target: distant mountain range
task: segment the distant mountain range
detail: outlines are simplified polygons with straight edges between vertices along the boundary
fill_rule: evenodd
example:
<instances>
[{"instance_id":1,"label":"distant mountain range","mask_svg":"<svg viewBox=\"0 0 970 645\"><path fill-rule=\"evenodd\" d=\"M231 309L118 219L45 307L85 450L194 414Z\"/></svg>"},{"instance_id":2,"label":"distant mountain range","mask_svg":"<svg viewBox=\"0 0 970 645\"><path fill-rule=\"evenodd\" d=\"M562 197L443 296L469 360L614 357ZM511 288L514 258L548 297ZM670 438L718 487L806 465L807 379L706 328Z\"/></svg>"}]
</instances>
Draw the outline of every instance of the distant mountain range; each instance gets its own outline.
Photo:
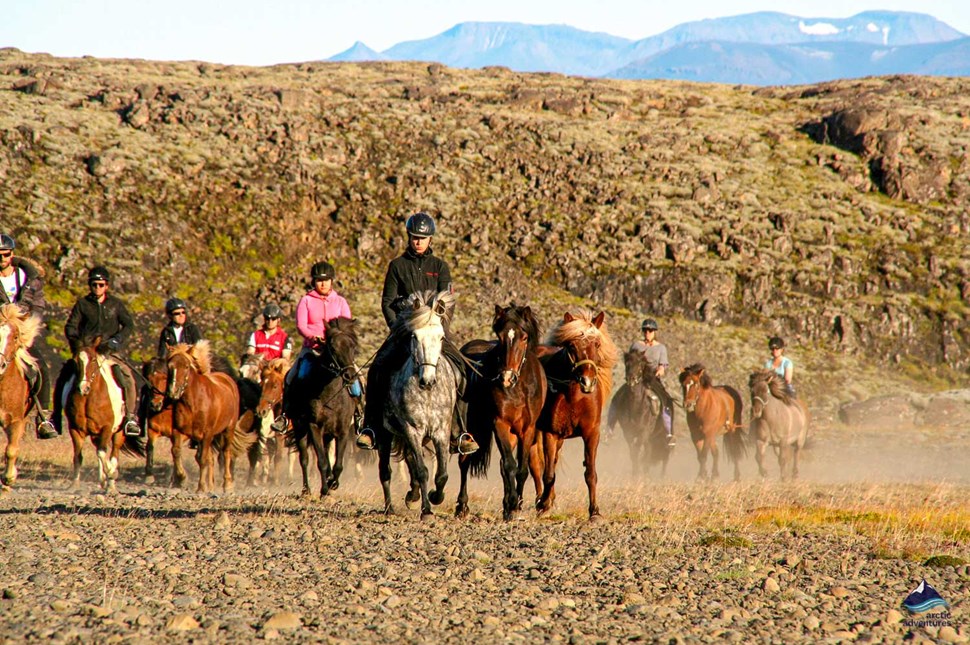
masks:
<instances>
[{"instance_id":1,"label":"distant mountain range","mask_svg":"<svg viewBox=\"0 0 970 645\"><path fill-rule=\"evenodd\" d=\"M359 42L329 61L408 60L435 61L454 67L475 68L495 65L526 72L548 71L572 75L635 79L677 79L710 82L774 85L810 83L843 78L904 73L928 75L970 76L970 38L929 15L905 12L869 11L844 19L798 17L776 12L763 12L685 23L657 35L635 41L602 33L588 32L568 26L477 22L461 23L432 38L399 43L380 53Z\"/></svg>"}]
</instances>

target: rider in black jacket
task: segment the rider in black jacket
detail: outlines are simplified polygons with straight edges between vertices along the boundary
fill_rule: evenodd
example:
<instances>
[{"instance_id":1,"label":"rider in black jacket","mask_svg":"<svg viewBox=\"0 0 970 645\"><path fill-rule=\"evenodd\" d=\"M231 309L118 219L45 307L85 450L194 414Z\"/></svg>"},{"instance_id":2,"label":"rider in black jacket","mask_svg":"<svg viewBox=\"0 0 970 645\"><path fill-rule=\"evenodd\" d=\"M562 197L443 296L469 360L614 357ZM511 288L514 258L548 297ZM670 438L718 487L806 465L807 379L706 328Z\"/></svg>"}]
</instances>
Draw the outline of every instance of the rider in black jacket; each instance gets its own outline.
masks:
<instances>
[{"instance_id":1,"label":"rider in black jacket","mask_svg":"<svg viewBox=\"0 0 970 645\"><path fill-rule=\"evenodd\" d=\"M203 339L201 332L195 324L187 320L187 305L181 298L172 297L165 304L165 310L169 318L169 322L161 331L158 345L157 356L162 358L167 355L168 347L180 344L194 345Z\"/></svg>"},{"instance_id":2,"label":"rider in black jacket","mask_svg":"<svg viewBox=\"0 0 970 645\"><path fill-rule=\"evenodd\" d=\"M101 337L98 351L117 359L112 368L112 375L123 392L125 407L125 417L124 430L127 435L139 435L141 431L133 413L137 408L137 399L134 380L130 370L121 358L120 353L131 334L133 327L133 321L124 303L116 297L108 293L110 274L106 268L98 266L89 270L88 281L90 293L77 301L72 309L64 329L72 353L76 353L80 340L87 338ZM67 361L62 368L55 385L54 404L54 423L58 433L62 432L61 414L63 397L62 391L69 378L75 375L75 361Z\"/></svg>"},{"instance_id":3,"label":"rider in black jacket","mask_svg":"<svg viewBox=\"0 0 970 645\"><path fill-rule=\"evenodd\" d=\"M403 303L410 294L422 291L449 291L452 287L450 269L445 261L433 255L431 247L431 239L437 231L434 219L422 211L411 216L407 219L408 247L403 254L389 264L382 293L382 311L389 329L393 325ZM366 449L376 449L375 430L383 421L383 404L387 397L390 376L406 359L406 352L402 357L400 348L394 347L389 337L378 351L368 372L365 400L364 425L357 438L357 446ZM453 437L459 454L467 454L476 451L479 447L470 434L462 432L459 437Z\"/></svg>"}]
</instances>

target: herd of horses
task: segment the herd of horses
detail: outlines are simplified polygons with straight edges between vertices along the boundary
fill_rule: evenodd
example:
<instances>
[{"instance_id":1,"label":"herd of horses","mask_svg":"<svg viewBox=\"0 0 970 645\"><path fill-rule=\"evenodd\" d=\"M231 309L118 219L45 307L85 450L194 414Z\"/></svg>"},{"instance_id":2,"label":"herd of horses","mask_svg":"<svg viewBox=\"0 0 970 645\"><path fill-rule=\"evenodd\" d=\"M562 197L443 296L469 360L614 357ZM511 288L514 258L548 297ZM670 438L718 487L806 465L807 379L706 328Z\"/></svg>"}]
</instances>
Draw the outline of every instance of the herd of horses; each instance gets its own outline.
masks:
<instances>
[{"instance_id":1,"label":"herd of horses","mask_svg":"<svg viewBox=\"0 0 970 645\"><path fill-rule=\"evenodd\" d=\"M391 461L403 459L411 478L405 504L419 503L423 519L444 499L451 434L459 399L467 404L467 428L481 448L459 458L461 482L455 512L459 518L469 514L467 477L486 475L495 444L499 453L503 490L503 518L510 519L522 508L525 483L532 475L538 513L550 511L555 499L556 470L565 439L579 437L584 443L584 476L588 491L590 520L599 519L596 462L602 428L622 427L635 475L657 462L665 471L671 452L660 417L660 405L649 389L654 376L639 351L624 354L625 380L607 409L618 352L607 330L604 313L566 312L543 341L539 322L529 306L495 306L492 340L473 340L456 351L446 333L455 303L450 292L413 294L391 330L389 340L407 348L407 359L391 374L382 427L377 428L378 473L384 496L384 511L392 514ZM233 489L233 460L246 453L250 463L249 483L278 479L282 457L291 446L299 453L304 495L310 494L308 474L311 448L315 454L323 497L338 488L345 457L353 441L354 402L349 387L359 378L357 321L339 317L326 324L327 343L312 358L311 377L285 386L289 362L283 359L246 361L239 372L212 355L207 342L171 347L166 357L153 359L143 366L147 440L124 436L122 395L111 377L112 358L98 351L99 338L82 341L74 357L78 378L69 391L65 413L74 448L73 483L78 486L85 438L90 438L97 450L99 481L106 491L114 491L120 450L145 457L145 480L154 481L154 443L163 436L172 440L172 486L183 486L186 476L180 453L186 440L196 447L200 493L214 489L217 461L222 467L224 492ZM742 426L743 397L729 385L714 385L702 364L686 367L679 376L688 429L697 453L700 478L718 478L719 436L734 467L735 480L749 443L754 441L760 475L766 476L764 457L768 445L777 450L782 480L798 475L798 455L807 438L809 417L803 402L788 396L783 379L769 370L750 374L750 428ZM35 403L26 375L32 359L27 351L39 325L13 304L0 307L0 423L8 435L2 484L7 489L16 481L19 443ZM285 389L290 426L283 437L272 430L272 421L280 415ZM434 458L433 476L427 459Z\"/></svg>"}]
</instances>

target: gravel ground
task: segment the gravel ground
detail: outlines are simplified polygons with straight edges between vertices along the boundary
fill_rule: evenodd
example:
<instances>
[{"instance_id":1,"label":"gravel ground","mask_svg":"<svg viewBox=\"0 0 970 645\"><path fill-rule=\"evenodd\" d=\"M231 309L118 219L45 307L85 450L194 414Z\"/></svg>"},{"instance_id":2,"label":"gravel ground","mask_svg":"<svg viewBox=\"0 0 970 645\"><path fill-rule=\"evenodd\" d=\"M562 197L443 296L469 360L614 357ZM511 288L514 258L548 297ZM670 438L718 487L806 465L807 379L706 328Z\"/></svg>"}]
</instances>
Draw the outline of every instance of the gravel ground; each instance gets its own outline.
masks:
<instances>
[{"instance_id":1,"label":"gravel ground","mask_svg":"<svg viewBox=\"0 0 970 645\"><path fill-rule=\"evenodd\" d=\"M938 568L924 565L925 555L944 553L970 560L970 527L948 533L926 528L967 517L968 477L955 451L967 438L958 432L947 435L895 434L893 449L880 449L885 437L825 435L805 462L803 482L791 485L753 480L754 460L744 463L744 483L694 483L695 463L690 446L679 446L665 483L627 481L624 448L615 441L604 449L600 472L604 523L587 523L579 446L571 445L561 468L560 494L553 516L537 519L528 511L514 522L501 522L497 476L472 482L472 516L463 522L451 518L458 478L449 481L447 500L434 520L421 523L415 510L390 518L378 513L380 495L373 465L357 480L351 470L341 490L326 500L299 500L295 483L271 491L241 488L234 495L203 496L140 483L137 463L126 459L118 495L101 496L91 474L78 493L66 491L66 446L28 443L19 485L0 499L0 538L4 562L0 571L2 641L244 641L266 639L355 642L444 640L610 642L633 640L685 642L966 641L970 631L967 612L970 571L965 563ZM951 605L944 626L915 627L899 604L924 576ZM856 520L786 521L786 517L820 508L839 509ZM403 497L403 482L395 480L395 497ZM911 519L898 525L886 518L898 516Z\"/></svg>"}]
</instances>

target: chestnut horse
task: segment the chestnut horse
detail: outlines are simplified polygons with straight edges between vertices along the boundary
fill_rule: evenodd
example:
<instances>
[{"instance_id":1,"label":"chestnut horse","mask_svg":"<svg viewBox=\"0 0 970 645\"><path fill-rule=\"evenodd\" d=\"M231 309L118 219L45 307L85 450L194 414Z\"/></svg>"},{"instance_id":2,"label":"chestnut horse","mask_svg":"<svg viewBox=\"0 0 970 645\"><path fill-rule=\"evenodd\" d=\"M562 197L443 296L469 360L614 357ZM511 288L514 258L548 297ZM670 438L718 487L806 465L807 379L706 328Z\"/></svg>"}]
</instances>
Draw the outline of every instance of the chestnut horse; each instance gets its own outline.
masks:
<instances>
[{"instance_id":1,"label":"chestnut horse","mask_svg":"<svg viewBox=\"0 0 970 645\"><path fill-rule=\"evenodd\" d=\"M683 403L692 440L696 448L699 465L698 479L707 479L706 459L709 452L712 456L711 480L719 477L717 439L719 435L724 434L724 444L729 458L734 464L734 480L740 481L740 460L746 455L742 422L742 400L740 394L729 385L714 386L703 364L693 364L683 369L679 376L683 395Z\"/></svg>"},{"instance_id":2,"label":"chestnut horse","mask_svg":"<svg viewBox=\"0 0 970 645\"><path fill-rule=\"evenodd\" d=\"M662 425L658 423L662 403L651 393L650 382L657 377L650 367L642 351L630 350L624 354L625 375L626 381L617 391L611 402L608 414L607 427L611 432L618 422L621 427L628 446L631 460L633 477L640 477L653 462L659 461L662 465L661 477L665 475L668 462L672 449L668 444L666 433Z\"/></svg>"},{"instance_id":3,"label":"chestnut horse","mask_svg":"<svg viewBox=\"0 0 970 645\"><path fill-rule=\"evenodd\" d=\"M236 426L239 418L240 394L235 380L227 374L211 371L209 341L202 341L192 346L180 344L170 348L167 360L168 374L166 394L173 402L173 427L176 432L201 443L195 458L201 472L197 492L207 492L212 485L214 461L212 453L213 440L220 435L225 435L222 440L223 476L223 489L225 493L232 489L233 481L232 469L234 452L239 449L239 442L236 437ZM177 439L173 438L173 450Z\"/></svg>"},{"instance_id":4,"label":"chestnut horse","mask_svg":"<svg viewBox=\"0 0 970 645\"><path fill-rule=\"evenodd\" d=\"M752 403L751 418L751 435L756 441L756 459L761 477L768 475L764 465L764 456L767 445L772 445L778 452L780 474L783 481L788 477L788 464L791 460L790 479L798 478L798 467L799 455L807 440L809 423L809 414L803 402L790 396L783 377L771 370L761 370L751 374L749 378L749 386Z\"/></svg>"},{"instance_id":5,"label":"chestnut horse","mask_svg":"<svg viewBox=\"0 0 970 645\"><path fill-rule=\"evenodd\" d=\"M545 374L537 354L541 331L537 320L529 306L518 307L513 303L504 308L496 305L492 328L499 342L472 341L461 348L464 355L480 362L482 378L468 385L468 427L481 448L474 453L460 457L461 485L456 508L456 517L466 517L468 512L467 476L470 467L475 475L486 473L489 461L493 434L497 439L500 454L504 489L503 518L509 521L521 507L524 487L532 458L535 473L539 471L538 452L533 450L536 438L536 424L545 399L547 386ZM541 493L540 482L536 477L537 499Z\"/></svg>"},{"instance_id":6,"label":"chestnut horse","mask_svg":"<svg viewBox=\"0 0 970 645\"><path fill-rule=\"evenodd\" d=\"M542 433L541 451L544 458L543 491L535 506L540 514L551 510L555 497L555 473L564 439L580 436L584 442L584 456L585 478L589 494L589 516L592 521L600 518L597 500L597 484L596 461L602 412L612 386L612 369L617 359L617 350L606 329L604 311L593 317L591 312L583 310L577 314L566 313L563 318L550 333L547 342L551 347L545 356L540 356L548 380L549 390L537 426Z\"/></svg>"},{"instance_id":7,"label":"chestnut horse","mask_svg":"<svg viewBox=\"0 0 970 645\"><path fill-rule=\"evenodd\" d=\"M138 437L126 437L121 429L125 407L122 390L115 382L111 369L116 360L97 351L101 337L90 339L81 339L73 359L76 367L75 385L70 389L65 410L74 451L73 468L73 488L80 486L80 472L83 461L82 450L84 439L89 436L97 451L99 481L104 491L115 492L118 473L118 455L123 446L128 453L144 457L144 449Z\"/></svg>"},{"instance_id":8,"label":"chestnut horse","mask_svg":"<svg viewBox=\"0 0 970 645\"><path fill-rule=\"evenodd\" d=\"M274 432L271 427L275 419L282 414L282 406L285 377L291 366L288 359L281 358L265 361L260 357L260 369L256 376L256 382L260 384L260 398L255 410L259 438L250 454L250 473L248 485L253 485L258 477L260 483L278 484L283 455L286 451L283 435Z\"/></svg>"},{"instance_id":9,"label":"chestnut horse","mask_svg":"<svg viewBox=\"0 0 970 645\"><path fill-rule=\"evenodd\" d=\"M142 373L148 384L148 390L146 394L149 398L147 415L144 421L147 434L145 476L146 483L154 483L154 445L159 437L166 437L172 441L171 449L173 465L171 486L178 488L182 486L187 477L181 458L181 450L182 436L174 431L172 424L173 412L173 402L167 397L168 367L166 358L154 358L143 365Z\"/></svg>"},{"instance_id":10,"label":"chestnut horse","mask_svg":"<svg viewBox=\"0 0 970 645\"><path fill-rule=\"evenodd\" d=\"M36 370L35 360L27 351L37 334L41 323L39 318L30 316L15 304L5 304L0 309L0 423L7 435L7 444L5 454L5 465L2 481L3 489L12 487L19 473L16 465L21 440L24 433L26 418L34 405L26 375L29 368Z\"/></svg>"}]
</instances>

